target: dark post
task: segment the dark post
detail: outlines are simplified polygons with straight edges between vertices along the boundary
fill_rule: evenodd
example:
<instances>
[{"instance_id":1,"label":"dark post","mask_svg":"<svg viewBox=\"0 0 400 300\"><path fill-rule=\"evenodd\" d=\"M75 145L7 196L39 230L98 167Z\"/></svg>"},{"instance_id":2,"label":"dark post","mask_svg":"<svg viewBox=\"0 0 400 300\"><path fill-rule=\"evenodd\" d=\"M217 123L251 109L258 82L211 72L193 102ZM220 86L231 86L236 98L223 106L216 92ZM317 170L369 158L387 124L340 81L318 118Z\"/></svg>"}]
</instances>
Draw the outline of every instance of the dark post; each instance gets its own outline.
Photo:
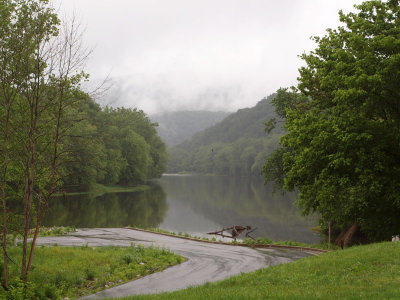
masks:
<instances>
[{"instance_id":1,"label":"dark post","mask_svg":"<svg viewBox=\"0 0 400 300\"><path fill-rule=\"evenodd\" d=\"M329 232L329 239L328 250L330 250L331 246L331 225L329 220L328 224Z\"/></svg>"}]
</instances>

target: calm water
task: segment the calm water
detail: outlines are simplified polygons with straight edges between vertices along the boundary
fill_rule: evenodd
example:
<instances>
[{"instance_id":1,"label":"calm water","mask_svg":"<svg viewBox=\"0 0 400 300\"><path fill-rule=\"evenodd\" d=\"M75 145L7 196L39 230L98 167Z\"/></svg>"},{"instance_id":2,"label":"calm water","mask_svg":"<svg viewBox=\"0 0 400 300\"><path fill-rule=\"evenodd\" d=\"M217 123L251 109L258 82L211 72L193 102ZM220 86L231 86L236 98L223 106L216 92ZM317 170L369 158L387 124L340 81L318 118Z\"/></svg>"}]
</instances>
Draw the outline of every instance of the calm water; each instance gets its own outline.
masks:
<instances>
[{"instance_id":1,"label":"calm water","mask_svg":"<svg viewBox=\"0 0 400 300\"><path fill-rule=\"evenodd\" d=\"M273 196L271 187L264 186L261 178L218 177L214 176L179 176L167 175L153 182L151 191L135 193L119 193L107 194L99 197L81 196L60 197L51 203L50 210L44 223L45 226L58 225L81 227L120 227L125 226L156 227L175 232L186 232L190 234L203 236L205 233L234 225L250 225L257 228L253 236L267 236L275 240L293 240L305 242L317 242L320 238L309 228L317 224L315 219L302 217L293 203L296 198L294 194L288 194L282 195L278 192Z\"/></svg>"}]
</instances>

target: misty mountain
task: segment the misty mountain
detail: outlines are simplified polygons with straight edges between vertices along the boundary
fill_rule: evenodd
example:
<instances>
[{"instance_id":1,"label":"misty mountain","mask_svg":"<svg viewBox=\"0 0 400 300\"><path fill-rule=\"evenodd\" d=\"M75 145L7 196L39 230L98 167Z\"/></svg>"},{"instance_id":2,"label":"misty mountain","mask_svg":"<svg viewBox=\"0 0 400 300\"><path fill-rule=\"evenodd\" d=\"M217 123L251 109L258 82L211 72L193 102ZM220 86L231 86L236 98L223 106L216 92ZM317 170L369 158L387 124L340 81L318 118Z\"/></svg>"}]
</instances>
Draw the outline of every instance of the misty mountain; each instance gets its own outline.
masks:
<instances>
[{"instance_id":1,"label":"misty mountain","mask_svg":"<svg viewBox=\"0 0 400 300\"><path fill-rule=\"evenodd\" d=\"M170 161L168 171L173 173L182 172L229 175L260 175L260 171L264 163L267 156L278 147L279 139L282 133L281 129L277 128L267 135L264 130L265 126L264 123L268 121L272 118L278 118L270 101L275 97L275 93L257 103L254 107L241 109L236 112L231 114L223 120L215 125L195 134L190 140L169 149Z\"/></svg>"},{"instance_id":2,"label":"misty mountain","mask_svg":"<svg viewBox=\"0 0 400 300\"><path fill-rule=\"evenodd\" d=\"M258 102L254 107L241 109L236 112L229 115L221 122L194 135L194 137L189 141L184 143L181 147L189 149L194 147L208 145L219 142L226 143L232 143L241 138L265 138L266 136L264 129L265 128L264 123L273 118L277 118L273 107L270 102L276 96L273 93L272 95Z\"/></svg>"},{"instance_id":3,"label":"misty mountain","mask_svg":"<svg viewBox=\"0 0 400 300\"><path fill-rule=\"evenodd\" d=\"M214 125L229 115L229 113L220 111L219 112L203 111L180 111L176 112L168 112L160 114L157 114L150 116L151 120L159 124L157 130L159 135L167 145L171 146L179 144L191 138L196 133Z\"/></svg>"}]
</instances>

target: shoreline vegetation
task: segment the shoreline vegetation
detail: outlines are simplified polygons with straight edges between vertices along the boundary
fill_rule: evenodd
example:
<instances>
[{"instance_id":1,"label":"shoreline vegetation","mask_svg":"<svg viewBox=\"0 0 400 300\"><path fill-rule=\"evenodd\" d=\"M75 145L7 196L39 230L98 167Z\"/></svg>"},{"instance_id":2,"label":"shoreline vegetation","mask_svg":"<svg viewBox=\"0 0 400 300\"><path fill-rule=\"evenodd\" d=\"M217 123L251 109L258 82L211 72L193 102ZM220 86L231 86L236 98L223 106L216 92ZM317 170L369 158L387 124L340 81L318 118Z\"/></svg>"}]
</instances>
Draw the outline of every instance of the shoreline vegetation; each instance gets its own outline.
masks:
<instances>
[{"instance_id":1,"label":"shoreline vegetation","mask_svg":"<svg viewBox=\"0 0 400 300\"><path fill-rule=\"evenodd\" d=\"M133 192L141 192L149 190L151 187L148 185L123 186L119 185L107 185L96 183L91 187L89 191L79 192L61 192L54 195L57 196L65 196L88 195L88 194L93 195L97 197L109 193Z\"/></svg>"},{"instance_id":2,"label":"shoreline vegetation","mask_svg":"<svg viewBox=\"0 0 400 300\"><path fill-rule=\"evenodd\" d=\"M274 241L266 237L258 237L254 240L249 238L228 242L218 239L214 236L210 238L205 237L193 236L187 233L179 232L178 233L172 232L158 228L148 228L144 229L136 227L125 227L127 228L135 230L160 234L168 236L204 242L221 244L228 245L233 245L250 247L255 248L259 247L262 248L274 247L279 248L292 248L300 250L306 250L318 252L326 252L328 249L328 243L310 244L299 242L287 240L288 241ZM331 246L331 250L336 250L340 247L332 244Z\"/></svg>"}]
</instances>

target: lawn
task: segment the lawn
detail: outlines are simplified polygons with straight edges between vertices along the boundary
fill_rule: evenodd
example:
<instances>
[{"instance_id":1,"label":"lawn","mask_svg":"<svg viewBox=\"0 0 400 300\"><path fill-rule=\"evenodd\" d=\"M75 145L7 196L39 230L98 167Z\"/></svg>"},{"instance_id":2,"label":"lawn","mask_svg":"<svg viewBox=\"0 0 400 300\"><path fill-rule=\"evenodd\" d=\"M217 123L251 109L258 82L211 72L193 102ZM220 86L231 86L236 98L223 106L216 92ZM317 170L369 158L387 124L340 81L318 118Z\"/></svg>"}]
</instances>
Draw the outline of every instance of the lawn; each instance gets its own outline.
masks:
<instances>
[{"instance_id":1,"label":"lawn","mask_svg":"<svg viewBox=\"0 0 400 300\"><path fill-rule=\"evenodd\" d=\"M128 297L123 299L241 299L400 299L400 242L386 242L348 248L298 260L290 263L259 270L252 273L239 275L220 282L207 284L172 293L144 296Z\"/></svg>"}]
</instances>

